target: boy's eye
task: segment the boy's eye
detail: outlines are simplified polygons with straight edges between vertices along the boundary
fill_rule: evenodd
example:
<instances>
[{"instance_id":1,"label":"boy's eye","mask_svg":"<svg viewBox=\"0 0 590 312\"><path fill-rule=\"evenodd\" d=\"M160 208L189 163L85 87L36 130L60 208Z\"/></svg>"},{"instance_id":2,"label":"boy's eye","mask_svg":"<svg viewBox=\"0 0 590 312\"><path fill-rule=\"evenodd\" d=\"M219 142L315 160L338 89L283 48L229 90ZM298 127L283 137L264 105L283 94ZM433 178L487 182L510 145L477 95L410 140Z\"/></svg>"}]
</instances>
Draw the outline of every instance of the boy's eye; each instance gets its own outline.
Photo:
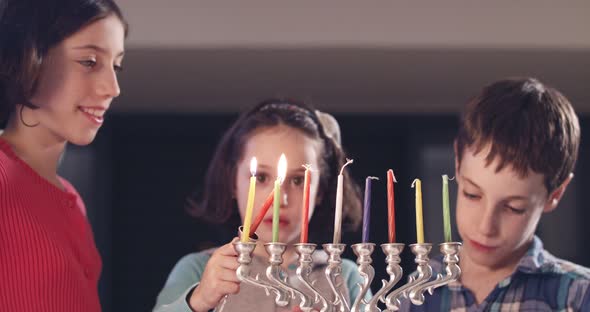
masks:
<instances>
[{"instance_id":1,"label":"boy's eye","mask_svg":"<svg viewBox=\"0 0 590 312\"><path fill-rule=\"evenodd\" d=\"M505 205L506 208L511 212L516 214L521 215L525 213L525 209L523 209L515 208L509 205Z\"/></svg>"},{"instance_id":2,"label":"boy's eye","mask_svg":"<svg viewBox=\"0 0 590 312\"><path fill-rule=\"evenodd\" d=\"M471 200L476 200L480 198L480 196L475 194L469 193L465 191L463 191L464 196L468 199Z\"/></svg>"},{"instance_id":3,"label":"boy's eye","mask_svg":"<svg viewBox=\"0 0 590 312\"><path fill-rule=\"evenodd\" d=\"M117 72L121 72L123 71L123 67L120 65L114 65L114 67L113 67L116 73Z\"/></svg>"},{"instance_id":4,"label":"boy's eye","mask_svg":"<svg viewBox=\"0 0 590 312\"><path fill-rule=\"evenodd\" d=\"M78 62L84 67L93 68L95 65L96 67L97 62L93 60L83 60Z\"/></svg>"}]
</instances>

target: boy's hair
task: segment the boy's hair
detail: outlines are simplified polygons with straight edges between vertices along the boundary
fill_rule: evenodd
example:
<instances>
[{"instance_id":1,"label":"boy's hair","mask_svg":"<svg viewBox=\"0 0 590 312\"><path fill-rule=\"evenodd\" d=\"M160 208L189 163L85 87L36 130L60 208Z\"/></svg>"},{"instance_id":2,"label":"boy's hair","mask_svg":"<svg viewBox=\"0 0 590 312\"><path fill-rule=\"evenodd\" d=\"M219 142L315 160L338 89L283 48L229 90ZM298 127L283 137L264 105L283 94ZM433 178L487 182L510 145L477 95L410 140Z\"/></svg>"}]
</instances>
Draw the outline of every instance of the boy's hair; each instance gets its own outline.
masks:
<instances>
[{"instance_id":1,"label":"boy's hair","mask_svg":"<svg viewBox=\"0 0 590 312\"><path fill-rule=\"evenodd\" d=\"M302 133L318 142L322 149L319 153L320 179L317 193L322 195L322 201L316 204L314 215L310 223L310 239L322 239L333 226L337 181L337 176L340 169L346 161L344 152L340 144L331 134L339 129L334 129L336 121L325 125L319 118L327 118L306 104L288 99L270 99L262 102L249 111L242 113L229 129L224 134L216 149L206 175L202 192L196 192L188 198L188 211L194 216L209 222L220 224L224 222L235 231L238 224L227 224L239 220L238 215L237 203L231 196L235 189L235 179L238 162L242 159L246 142L260 129L283 125L287 126ZM361 210L360 189L351 177L346 167L344 171L343 214L347 221L346 225L356 228L360 222Z\"/></svg>"},{"instance_id":2,"label":"boy's hair","mask_svg":"<svg viewBox=\"0 0 590 312\"><path fill-rule=\"evenodd\" d=\"M0 129L4 126L18 104L34 109L39 108L29 101L37 87L40 73L46 56L50 49L85 26L95 21L111 15L117 16L124 26L126 35L128 27L119 7L113 0L0 0Z\"/></svg>"},{"instance_id":3,"label":"boy's hair","mask_svg":"<svg viewBox=\"0 0 590 312\"><path fill-rule=\"evenodd\" d=\"M468 103L462 117L456 141L458 160L460 164L466 146L474 149L477 154L489 145L490 150L486 158L488 165L498 156L500 161L496 172L509 165L522 177L525 177L529 169L535 172L543 174L546 187L549 193L561 185L573 170L577 159L580 137L580 129L578 119L570 102L557 90L548 86L533 78L513 78L498 81L484 88L481 93Z\"/></svg>"}]
</instances>

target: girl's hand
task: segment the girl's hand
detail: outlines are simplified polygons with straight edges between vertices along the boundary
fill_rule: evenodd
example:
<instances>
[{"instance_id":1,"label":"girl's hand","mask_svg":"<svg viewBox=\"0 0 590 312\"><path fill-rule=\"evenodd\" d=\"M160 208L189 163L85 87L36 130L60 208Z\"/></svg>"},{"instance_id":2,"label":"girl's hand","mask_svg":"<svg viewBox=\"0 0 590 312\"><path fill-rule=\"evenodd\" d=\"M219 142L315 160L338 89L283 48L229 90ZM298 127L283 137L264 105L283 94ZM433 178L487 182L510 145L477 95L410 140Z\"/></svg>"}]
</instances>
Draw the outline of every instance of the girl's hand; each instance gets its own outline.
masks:
<instances>
[{"instance_id":1,"label":"girl's hand","mask_svg":"<svg viewBox=\"0 0 590 312\"><path fill-rule=\"evenodd\" d=\"M213 253L206 266L201 280L199 284L194 290L189 300L189 305L195 312L208 311L216 307L222 298L228 294L234 294L239 292L240 282L236 275L236 271L239 265L237 261L237 254L231 242L220 247Z\"/></svg>"}]
</instances>

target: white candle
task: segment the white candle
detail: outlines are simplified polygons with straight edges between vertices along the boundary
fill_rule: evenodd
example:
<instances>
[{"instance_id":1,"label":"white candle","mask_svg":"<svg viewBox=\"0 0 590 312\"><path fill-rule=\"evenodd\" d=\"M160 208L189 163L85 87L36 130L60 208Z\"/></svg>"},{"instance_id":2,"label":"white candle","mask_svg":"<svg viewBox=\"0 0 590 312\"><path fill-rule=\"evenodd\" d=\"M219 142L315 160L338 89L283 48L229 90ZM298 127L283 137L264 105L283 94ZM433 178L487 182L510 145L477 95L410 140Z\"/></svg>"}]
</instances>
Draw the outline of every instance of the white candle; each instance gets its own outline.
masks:
<instances>
[{"instance_id":1,"label":"white candle","mask_svg":"<svg viewBox=\"0 0 590 312\"><path fill-rule=\"evenodd\" d=\"M345 167L354 161L347 159L347 162L343 166L338 177L336 196L335 218L334 225L334 231L333 244L339 244L341 240L342 213L343 189L343 172Z\"/></svg>"}]
</instances>

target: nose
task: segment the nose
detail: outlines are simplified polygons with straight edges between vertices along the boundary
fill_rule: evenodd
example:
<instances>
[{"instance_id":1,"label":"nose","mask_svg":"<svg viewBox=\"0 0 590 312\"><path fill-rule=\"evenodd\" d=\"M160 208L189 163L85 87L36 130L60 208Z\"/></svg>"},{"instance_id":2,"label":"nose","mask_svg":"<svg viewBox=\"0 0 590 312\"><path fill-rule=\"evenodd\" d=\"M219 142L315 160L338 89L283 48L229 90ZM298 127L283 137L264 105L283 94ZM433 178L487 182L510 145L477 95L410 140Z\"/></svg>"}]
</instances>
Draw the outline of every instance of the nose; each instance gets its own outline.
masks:
<instances>
[{"instance_id":1,"label":"nose","mask_svg":"<svg viewBox=\"0 0 590 312\"><path fill-rule=\"evenodd\" d=\"M495 210L492 205L486 205L484 212L479 222L479 232L485 236L493 236L497 234L498 230L498 218L496 214Z\"/></svg>"},{"instance_id":2,"label":"nose","mask_svg":"<svg viewBox=\"0 0 590 312\"><path fill-rule=\"evenodd\" d=\"M120 88L118 82L117 74L114 68L109 68L103 71L102 75L99 76L97 84L97 90L98 94L104 97L113 98L120 96Z\"/></svg>"}]
</instances>

